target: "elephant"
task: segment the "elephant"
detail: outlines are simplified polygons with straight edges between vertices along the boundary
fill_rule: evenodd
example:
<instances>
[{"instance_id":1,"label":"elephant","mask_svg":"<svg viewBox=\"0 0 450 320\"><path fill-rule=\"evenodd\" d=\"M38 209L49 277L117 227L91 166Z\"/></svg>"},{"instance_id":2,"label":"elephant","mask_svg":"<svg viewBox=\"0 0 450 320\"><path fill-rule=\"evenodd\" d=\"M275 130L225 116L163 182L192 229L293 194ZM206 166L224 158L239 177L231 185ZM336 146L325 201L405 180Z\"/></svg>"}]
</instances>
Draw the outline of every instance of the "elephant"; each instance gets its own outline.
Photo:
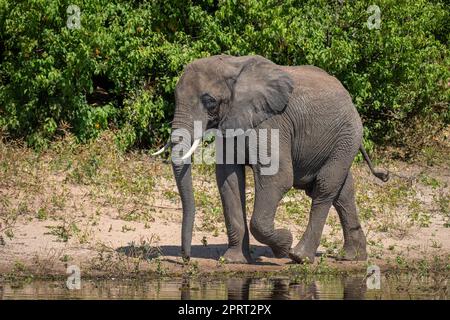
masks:
<instances>
[{"instance_id":1,"label":"elephant","mask_svg":"<svg viewBox=\"0 0 450 320\"><path fill-rule=\"evenodd\" d=\"M195 121L201 122L203 131L216 128L220 133L235 129L250 130L278 130L279 165L275 174L261 174L266 165L259 160L250 164L247 158L243 163L216 163L216 178L222 204L228 239L228 248L223 256L229 263L252 263L249 245L249 229L256 240L270 247L276 258L288 257L296 263L313 262L330 208L334 205L343 229L343 254L336 258L346 260L367 260L366 239L358 217L351 166L356 155L361 152L371 171L375 176L385 182L389 179L389 171L375 169L363 145L363 129L362 122L349 94L340 81L323 70L312 65L294 66L281 66L259 55L241 56L237 57L223 54L198 59L186 65L175 89L175 108L171 132L182 129L190 133L190 139L172 138L158 154L170 147L182 146L182 150L188 150L179 162L172 159L173 171L182 204L182 237L181 255L189 261L195 212L191 169L192 163L183 161L190 157L199 144L200 137L194 137L193 126ZM280 199L292 188L303 190L312 200L307 227L298 244L292 247L293 237L288 229L275 229L274 218ZM255 193L253 213L248 228L247 223L245 199L245 166L251 167L254 177ZM248 153L251 147L245 143L238 152ZM236 136L224 134L222 139L236 139Z\"/></svg>"}]
</instances>

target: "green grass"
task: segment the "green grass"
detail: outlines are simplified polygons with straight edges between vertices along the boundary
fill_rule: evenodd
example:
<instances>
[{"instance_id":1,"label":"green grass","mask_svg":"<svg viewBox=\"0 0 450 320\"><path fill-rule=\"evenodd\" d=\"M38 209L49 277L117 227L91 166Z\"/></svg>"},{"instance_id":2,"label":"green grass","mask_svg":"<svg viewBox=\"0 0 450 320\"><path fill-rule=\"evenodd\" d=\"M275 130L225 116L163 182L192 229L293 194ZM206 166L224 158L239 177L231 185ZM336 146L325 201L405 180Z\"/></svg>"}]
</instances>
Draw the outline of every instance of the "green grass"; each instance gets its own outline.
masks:
<instances>
[{"instance_id":1,"label":"green grass","mask_svg":"<svg viewBox=\"0 0 450 320\"><path fill-rule=\"evenodd\" d=\"M76 234L78 234L80 231L79 227L77 226L75 222L68 223L64 222L62 224L55 226L46 226L49 230L47 234L55 236L57 241L64 242L66 242Z\"/></svg>"}]
</instances>

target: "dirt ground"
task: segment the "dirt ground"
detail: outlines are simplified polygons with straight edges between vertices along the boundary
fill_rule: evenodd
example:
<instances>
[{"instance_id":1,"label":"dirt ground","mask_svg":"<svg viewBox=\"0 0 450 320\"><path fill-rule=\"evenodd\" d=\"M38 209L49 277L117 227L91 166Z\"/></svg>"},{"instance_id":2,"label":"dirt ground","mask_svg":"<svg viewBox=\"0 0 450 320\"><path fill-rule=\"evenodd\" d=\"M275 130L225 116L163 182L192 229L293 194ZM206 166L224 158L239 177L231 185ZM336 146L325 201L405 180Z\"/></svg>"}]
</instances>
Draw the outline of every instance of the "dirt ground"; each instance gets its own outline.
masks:
<instances>
[{"instance_id":1,"label":"dirt ground","mask_svg":"<svg viewBox=\"0 0 450 320\"><path fill-rule=\"evenodd\" d=\"M221 257L227 246L227 239L212 167L198 165L194 171L197 209L191 264L184 265L180 256L181 222L181 207L169 164L160 159L154 159L143 153L122 155L108 145L108 136L82 149L66 139L43 154L38 155L23 147L2 144L0 148L0 275L6 276L19 272L28 272L43 276L66 273L67 265L77 265L85 275L127 275L137 272L153 272L160 275L238 271L249 272L281 271L293 268L290 259L274 259L271 250L251 237L252 253L256 263L245 265L226 264ZM446 265L448 271L450 252L450 174L448 158L431 153L423 165L385 159L376 166L389 168L391 180L385 184L372 176L364 163L354 165L353 170L362 225L368 239L369 262L338 262L333 259L342 246L342 233L336 212L332 209L328 218L315 264L339 270L365 270L368 263L375 263L383 268L404 267L420 262L430 264L437 259ZM276 226L285 226L293 232L295 244L300 238L308 220L309 199L300 191L291 191L283 199L276 216ZM253 195L251 175L248 171L247 207L251 218Z\"/></svg>"}]
</instances>

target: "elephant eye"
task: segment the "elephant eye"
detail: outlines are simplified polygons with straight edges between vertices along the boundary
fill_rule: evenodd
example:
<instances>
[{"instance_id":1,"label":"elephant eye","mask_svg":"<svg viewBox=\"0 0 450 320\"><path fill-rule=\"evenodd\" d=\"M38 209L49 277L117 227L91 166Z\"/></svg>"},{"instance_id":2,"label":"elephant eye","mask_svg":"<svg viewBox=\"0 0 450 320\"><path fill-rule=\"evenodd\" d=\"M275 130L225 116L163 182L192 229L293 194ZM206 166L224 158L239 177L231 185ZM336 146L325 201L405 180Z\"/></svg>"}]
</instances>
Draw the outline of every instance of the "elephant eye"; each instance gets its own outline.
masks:
<instances>
[{"instance_id":1,"label":"elephant eye","mask_svg":"<svg viewBox=\"0 0 450 320\"><path fill-rule=\"evenodd\" d=\"M211 96L210 95L205 93L205 94L202 95L200 99L205 108L209 111L213 110L217 105L217 103L216 99Z\"/></svg>"}]
</instances>

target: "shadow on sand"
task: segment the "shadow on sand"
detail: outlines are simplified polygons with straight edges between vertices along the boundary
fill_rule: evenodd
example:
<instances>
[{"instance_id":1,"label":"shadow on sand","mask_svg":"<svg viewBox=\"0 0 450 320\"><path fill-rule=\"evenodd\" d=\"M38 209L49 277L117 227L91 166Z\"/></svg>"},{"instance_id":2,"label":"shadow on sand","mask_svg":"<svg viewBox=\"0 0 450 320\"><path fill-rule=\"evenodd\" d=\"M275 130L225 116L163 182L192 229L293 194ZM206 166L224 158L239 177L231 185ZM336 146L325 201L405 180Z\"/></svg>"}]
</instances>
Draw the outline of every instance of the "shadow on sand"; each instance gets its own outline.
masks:
<instances>
[{"instance_id":1,"label":"shadow on sand","mask_svg":"<svg viewBox=\"0 0 450 320\"><path fill-rule=\"evenodd\" d=\"M117 248L117 252L130 256L143 256L148 259L152 259L160 255L164 256L168 261L180 263L169 259L172 257L181 257L181 251L180 246L168 245L162 245L157 248L152 246L148 248L137 246L126 246ZM226 244L210 244L208 245L193 245L191 248L191 257L194 258L218 260L225 252L228 247ZM252 264L263 265L277 265L274 263L257 261L261 257L266 257L273 258L273 254L270 248L266 246L251 245L251 253L254 260Z\"/></svg>"}]
</instances>

